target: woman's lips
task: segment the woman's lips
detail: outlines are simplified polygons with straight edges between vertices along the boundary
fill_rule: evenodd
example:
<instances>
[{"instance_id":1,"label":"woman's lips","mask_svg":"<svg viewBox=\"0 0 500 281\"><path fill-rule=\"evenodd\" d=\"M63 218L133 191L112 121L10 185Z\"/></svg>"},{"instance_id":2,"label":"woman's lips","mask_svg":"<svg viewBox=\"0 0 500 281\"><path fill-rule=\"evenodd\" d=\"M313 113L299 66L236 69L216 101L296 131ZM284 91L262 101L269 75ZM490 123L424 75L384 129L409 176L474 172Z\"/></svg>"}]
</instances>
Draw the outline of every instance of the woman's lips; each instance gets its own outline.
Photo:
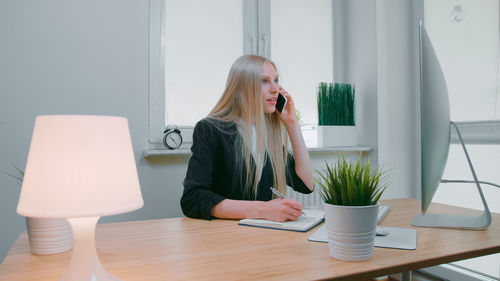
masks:
<instances>
[{"instance_id":1,"label":"woman's lips","mask_svg":"<svg viewBox=\"0 0 500 281\"><path fill-rule=\"evenodd\" d=\"M273 105L276 105L276 101L277 103L276 99L268 99L267 102Z\"/></svg>"}]
</instances>

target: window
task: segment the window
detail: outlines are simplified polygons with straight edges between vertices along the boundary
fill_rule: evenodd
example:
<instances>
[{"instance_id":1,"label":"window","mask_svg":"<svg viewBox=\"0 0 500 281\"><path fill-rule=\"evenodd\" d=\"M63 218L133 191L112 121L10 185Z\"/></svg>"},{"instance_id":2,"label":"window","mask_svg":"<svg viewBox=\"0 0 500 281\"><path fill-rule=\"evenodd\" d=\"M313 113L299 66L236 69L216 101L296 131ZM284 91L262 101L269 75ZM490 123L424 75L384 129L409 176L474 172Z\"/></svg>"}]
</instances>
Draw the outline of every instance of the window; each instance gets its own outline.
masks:
<instances>
[{"instance_id":1,"label":"window","mask_svg":"<svg viewBox=\"0 0 500 281\"><path fill-rule=\"evenodd\" d=\"M224 88L229 69L235 58L243 55L243 14L242 1L228 0L214 0L210 1L196 0L165 0L165 114L166 124L187 125L193 125L208 114L219 98Z\"/></svg>"},{"instance_id":2,"label":"window","mask_svg":"<svg viewBox=\"0 0 500 281\"><path fill-rule=\"evenodd\" d=\"M151 83L150 96L150 142L154 143L159 141L165 124L174 124L182 126L193 126L199 120L206 116L221 96L231 64L238 57L244 54L253 53L268 57L277 63L283 86L293 95L304 122L309 124L317 122L316 104L316 86L321 81L333 81L333 4L332 0L303 1L267 0L218 0L214 1L194 0L150 0L151 39L150 58ZM165 108L159 108L160 104L164 104Z\"/></svg>"},{"instance_id":3,"label":"window","mask_svg":"<svg viewBox=\"0 0 500 281\"><path fill-rule=\"evenodd\" d=\"M317 114L316 91L317 84L321 81L333 81L333 35L332 12L332 1L326 0L305 1L301 0L272 0L271 5L271 58L278 65L282 85L291 93L296 104L296 109L300 111L302 121L306 124L317 124Z\"/></svg>"},{"instance_id":4,"label":"window","mask_svg":"<svg viewBox=\"0 0 500 281\"><path fill-rule=\"evenodd\" d=\"M444 1L425 0L424 5L424 18L426 27L443 69L449 92L451 120L462 122L467 140L467 148L477 174L480 180L500 184L500 124L491 120L500 120L500 111L498 82L499 50L499 3L495 0L476 1L472 0L453 1L449 0ZM434 197L434 201L442 203L480 209L482 205L474 184L441 184ZM461 145L453 144L450 149L447 165L443 178L472 180L472 176ZM500 253L475 259L452 263L496 278L500 277L499 267ZM500 202L495 199L500 198L500 189L486 185L481 185L491 212L500 212ZM450 18L458 12L462 13L457 16L466 16L455 20Z\"/></svg>"},{"instance_id":5,"label":"window","mask_svg":"<svg viewBox=\"0 0 500 281\"><path fill-rule=\"evenodd\" d=\"M471 121L500 119L496 106L498 101L497 88L499 43L498 1L494 0L476 1L472 0L464 1L438 1L426 0L424 8L424 18L426 27L439 59L446 79L450 98L450 107L451 121ZM465 16L463 20L458 22L449 18L454 6L460 6Z\"/></svg>"}]
</instances>

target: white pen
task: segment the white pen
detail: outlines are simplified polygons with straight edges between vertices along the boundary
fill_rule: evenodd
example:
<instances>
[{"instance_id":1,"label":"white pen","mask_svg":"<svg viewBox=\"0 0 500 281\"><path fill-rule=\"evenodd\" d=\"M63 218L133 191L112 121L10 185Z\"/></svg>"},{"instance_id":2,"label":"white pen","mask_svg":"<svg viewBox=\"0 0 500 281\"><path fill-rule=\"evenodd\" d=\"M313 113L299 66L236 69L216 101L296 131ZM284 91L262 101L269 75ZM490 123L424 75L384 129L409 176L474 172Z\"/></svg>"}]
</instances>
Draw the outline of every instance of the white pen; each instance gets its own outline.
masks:
<instances>
[{"instance_id":1,"label":"white pen","mask_svg":"<svg viewBox=\"0 0 500 281\"><path fill-rule=\"evenodd\" d=\"M273 193L283 199L287 199L287 197L280 192L275 188L271 186L270 189ZM302 215L305 215L304 211L302 211Z\"/></svg>"}]
</instances>

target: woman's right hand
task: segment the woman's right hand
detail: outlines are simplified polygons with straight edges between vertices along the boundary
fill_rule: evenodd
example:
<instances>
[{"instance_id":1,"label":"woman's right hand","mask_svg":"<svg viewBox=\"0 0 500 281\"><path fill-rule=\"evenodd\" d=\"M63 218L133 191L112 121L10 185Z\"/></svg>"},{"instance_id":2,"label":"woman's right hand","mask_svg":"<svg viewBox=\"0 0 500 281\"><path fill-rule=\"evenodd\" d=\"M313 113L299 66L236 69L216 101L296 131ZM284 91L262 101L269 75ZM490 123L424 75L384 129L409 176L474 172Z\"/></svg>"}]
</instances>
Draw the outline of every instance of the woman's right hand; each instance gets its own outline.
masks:
<instances>
[{"instance_id":1,"label":"woman's right hand","mask_svg":"<svg viewBox=\"0 0 500 281\"><path fill-rule=\"evenodd\" d=\"M294 221L298 219L302 214L303 204L300 203L292 199L275 199L266 202L262 205L261 212L261 217L268 220L280 222L289 221Z\"/></svg>"}]
</instances>

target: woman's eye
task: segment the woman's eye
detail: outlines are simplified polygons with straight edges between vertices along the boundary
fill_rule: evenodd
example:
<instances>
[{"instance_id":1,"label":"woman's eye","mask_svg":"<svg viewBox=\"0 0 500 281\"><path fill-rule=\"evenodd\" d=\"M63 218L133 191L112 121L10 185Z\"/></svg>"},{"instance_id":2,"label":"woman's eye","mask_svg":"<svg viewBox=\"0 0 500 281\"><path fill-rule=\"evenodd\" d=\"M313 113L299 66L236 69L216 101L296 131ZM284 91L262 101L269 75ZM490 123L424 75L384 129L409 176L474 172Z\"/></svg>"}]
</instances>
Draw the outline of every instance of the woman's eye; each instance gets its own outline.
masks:
<instances>
[{"instance_id":1,"label":"woman's eye","mask_svg":"<svg viewBox=\"0 0 500 281\"><path fill-rule=\"evenodd\" d=\"M261 80L263 84L265 84L269 82L265 79L263 79Z\"/></svg>"},{"instance_id":2,"label":"woman's eye","mask_svg":"<svg viewBox=\"0 0 500 281\"><path fill-rule=\"evenodd\" d=\"M279 79L275 79L274 82L275 84L279 84Z\"/></svg>"}]
</instances>

